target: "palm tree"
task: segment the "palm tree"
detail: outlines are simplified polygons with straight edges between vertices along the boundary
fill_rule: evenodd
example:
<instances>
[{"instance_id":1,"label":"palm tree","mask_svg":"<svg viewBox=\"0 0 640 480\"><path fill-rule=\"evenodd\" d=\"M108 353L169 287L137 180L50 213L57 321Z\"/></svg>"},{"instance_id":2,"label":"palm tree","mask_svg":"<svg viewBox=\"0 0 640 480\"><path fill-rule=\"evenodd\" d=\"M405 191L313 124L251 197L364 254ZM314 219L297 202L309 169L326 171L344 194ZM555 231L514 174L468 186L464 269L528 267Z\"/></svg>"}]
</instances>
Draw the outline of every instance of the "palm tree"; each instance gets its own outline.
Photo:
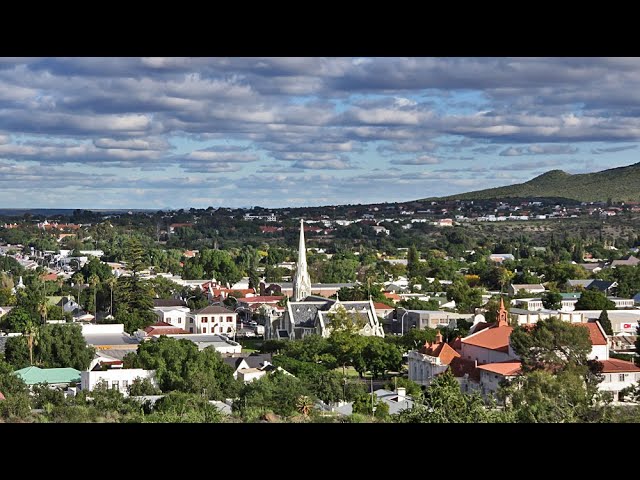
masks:
<instances>
[{"instance_id":1,"label":"palm tree","mask_svg":"<svg viewBox=\"0 0 640 480\"><path fill-rule=\"evenodd\" d=\"M24 334L27 338L28 345L30 357L30 364L33 365L33 347L38 345L39 334L39 330L37 325L30 320L27 323Z\"/></svg>"},{"instance_id":2,"label":"palm tree","mask_svg":"<svg viewBox=\"0 0 640 480\"><path fill-rule=\"evenodd\" d=\"M48 310L46 302L46 298L45 296L45 300L39 303L38 304L38 311L41 317L42 323L44 324L46 323L47 315L47 310Z\"/></svg>"},{"instance_id":3,"label":"palm tree","mask_svg":"<svg viewBox=\"0 0 640 480\"><path fill-rule=\"evenodd\" d=\"M110 277L106 280L106 284L109 286L110 290L111 297L109 314L113 317L113 290L118 280L114 277Z\"/></svg>"},{"instance_id":4,"label":"palm tree","mask_svg":"<svg viewBox=\"0 0 640 480\"><path fill-rule=\"evenodd\" d=\"M98 276L94 274L92 274L89 278L89 283L92 288L93 288L94 298L94 318L97 318L97 302L96 298L97 286L99 284L100 280Z\"/></svg>"},{"instance_id":5,"label":"palm tree","mask_svg":"<svg viewBox=\"0 0 640 480\"><path fill-rule=\"evenodd\" d=\"M296 406L298 410L303 416L307 417L311 411L313 407L313 403L310 397L306 395L301 395L296 402Z\"/></svg>"},{"instance_id":6,"label":"palm tree","mask_svg":"<svg viewBox=\"0 0 640 480\"><path fill-rule=\"evenodd\" d=\"M80 285L84 283L84 279L83 275L79 272L77 272L77 273L73 275L72 279L75 283L77 285L78 291L78 297L76 301L77 304L82 308L80 304Z\"/></svg>"}]
</instances>

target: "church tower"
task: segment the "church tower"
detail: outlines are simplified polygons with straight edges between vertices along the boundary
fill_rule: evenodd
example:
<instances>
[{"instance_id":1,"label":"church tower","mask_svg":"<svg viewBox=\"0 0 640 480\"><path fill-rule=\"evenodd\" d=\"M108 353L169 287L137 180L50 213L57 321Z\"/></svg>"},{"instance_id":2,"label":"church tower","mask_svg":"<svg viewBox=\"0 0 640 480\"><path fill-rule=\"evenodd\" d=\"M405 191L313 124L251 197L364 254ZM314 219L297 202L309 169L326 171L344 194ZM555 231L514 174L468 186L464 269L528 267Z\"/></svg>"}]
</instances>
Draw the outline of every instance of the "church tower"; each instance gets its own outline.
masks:
<instances>
[{"instance_id":1,"label":"church tower","mask_svg":"<svg viewBox=\"0 0 640 480\"><path fill-rule=\"evenodd\" d=\"M508 313L506 309L505 308L504 303L502 298L501 296L500 303L500 307L497 316L497 321L496 326L508 326L509 324L508 317Z\"/></svg>"},{"instance_id":2,"label":"church tower","mask_svg":"<svg viewBox=\"0 0 640 480\"><path fill-rule=\"evenodd\" d=\"M293 301L300 301L302 300L311 294L311 283L307 268L306 251L303 227L304 223L302 218L300 221L300 232L299 247L298 260L297 262L295 276L293 280Z\"/></svg>"}]
</instances>

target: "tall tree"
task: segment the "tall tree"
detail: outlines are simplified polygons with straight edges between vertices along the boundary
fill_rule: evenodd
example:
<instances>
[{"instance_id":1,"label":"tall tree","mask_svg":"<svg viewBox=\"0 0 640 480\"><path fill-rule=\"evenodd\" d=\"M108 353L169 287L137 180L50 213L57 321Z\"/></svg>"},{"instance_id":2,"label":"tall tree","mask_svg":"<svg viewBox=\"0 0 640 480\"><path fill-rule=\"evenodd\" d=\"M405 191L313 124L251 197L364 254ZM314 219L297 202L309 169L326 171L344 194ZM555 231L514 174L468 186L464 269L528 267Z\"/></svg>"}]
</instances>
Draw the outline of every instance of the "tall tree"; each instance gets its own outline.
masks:
<instances>
[{"instance_id":1,"label":"tall tree","mask_svg":"<svg viewBox=\"0 0 640 480\"><path fill-rule=\"evenodd\" d=\"M521 326L515 327L510 337L511 346L516 354L520 357L525 371L545 369L561 370L570 365L587 365L587 355L591 352L592 346L588 329L584 325L564 322L554 317L545 320L540 320L530 329L526 329Z\"/></svg>"},{"instance_id":2,"label":"tall tree","mask_svg":"<svg viewBox=\"0 0 640 480\"><path fill-rule=\"evenodd\" d=\"M542 294L541 299L544 307L547 309L557 310L561 308L561 303L563 298L561 294L557 292L549 291Z\"/></svg>"},{"instance_id":3,"label":"tall tree","mask_svg":"<svg viewBox=\"0 0 640 480\"><path fill-rule=\"evenodd\" d=\"M607 335L612 336L613 334L612 325L610 320L608 316L608 313L606 309L603 309L599 317L599 321L604 330Z\"/></svg>"},{"instance_id":4,"label":"tall tree","mask_svg":"<svg viewBox=\"0 0 640 480\"><path fill-rule=\"evenodd\" d=\"M615 309L615 303L608 299L604 293L593 289L587 289L582 292L575 306L575 310L592 310Z\"/></svg>"}]
</instances>

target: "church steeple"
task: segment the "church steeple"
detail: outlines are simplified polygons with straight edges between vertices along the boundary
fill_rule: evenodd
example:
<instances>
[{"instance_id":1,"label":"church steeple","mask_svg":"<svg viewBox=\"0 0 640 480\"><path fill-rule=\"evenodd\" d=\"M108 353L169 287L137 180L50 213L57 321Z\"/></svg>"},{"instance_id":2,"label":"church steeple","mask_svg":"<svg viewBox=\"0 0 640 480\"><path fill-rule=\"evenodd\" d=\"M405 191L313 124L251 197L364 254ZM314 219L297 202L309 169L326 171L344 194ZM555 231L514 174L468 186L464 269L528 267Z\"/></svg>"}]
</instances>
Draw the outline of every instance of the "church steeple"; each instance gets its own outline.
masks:
<instances>
[{"instance_id":1,"label":"church steeple","mask_svg":"<svg viewBox=\"0 0 640 480\"><path fill-rule=\"evenodd\" d=\"M299 301L305 298L311 294L311 283L307 268L306 253L306 249L304 235L304 222L302 218L300 221L300 234L298 258L295 276L293 282L293 301Z\"/></svg>"},{"instance_id":2,"label":"church steeple","mask_svg":"<svg viewBox=\"0 0 640 480\"><path fill-rule=\"evenodd\" d=\"M504 305L503 298L501 297L500 303L500 307L497 316L497 322L496 326L507 326L509 325L508 318L508 313Z\"/></svg>"}]
</instances>

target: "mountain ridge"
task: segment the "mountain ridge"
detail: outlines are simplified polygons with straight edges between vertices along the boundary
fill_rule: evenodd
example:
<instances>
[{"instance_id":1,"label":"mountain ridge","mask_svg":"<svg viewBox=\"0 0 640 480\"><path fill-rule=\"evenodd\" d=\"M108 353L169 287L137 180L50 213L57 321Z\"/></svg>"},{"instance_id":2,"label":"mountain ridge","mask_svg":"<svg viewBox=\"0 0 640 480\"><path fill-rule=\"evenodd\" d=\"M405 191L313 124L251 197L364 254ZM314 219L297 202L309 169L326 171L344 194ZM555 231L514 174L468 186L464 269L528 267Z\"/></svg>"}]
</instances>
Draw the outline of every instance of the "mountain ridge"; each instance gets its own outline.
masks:
<instances>
[{"instance_id":1,"label":"mountain ridge","mask_svg":"<svg viewBox=\"0 0 640 480\"><path fill-rule=\"evenodd\" d=\"M617 202L640 201L640 162L631 165L613 168L591 173L571 174L558 169L548 171L523 183L474 191L439 197L430 197L422 200L497 200L509 198L564 198L572 200L590 202L611 200Z\"/></svg>"}]
</instances>

